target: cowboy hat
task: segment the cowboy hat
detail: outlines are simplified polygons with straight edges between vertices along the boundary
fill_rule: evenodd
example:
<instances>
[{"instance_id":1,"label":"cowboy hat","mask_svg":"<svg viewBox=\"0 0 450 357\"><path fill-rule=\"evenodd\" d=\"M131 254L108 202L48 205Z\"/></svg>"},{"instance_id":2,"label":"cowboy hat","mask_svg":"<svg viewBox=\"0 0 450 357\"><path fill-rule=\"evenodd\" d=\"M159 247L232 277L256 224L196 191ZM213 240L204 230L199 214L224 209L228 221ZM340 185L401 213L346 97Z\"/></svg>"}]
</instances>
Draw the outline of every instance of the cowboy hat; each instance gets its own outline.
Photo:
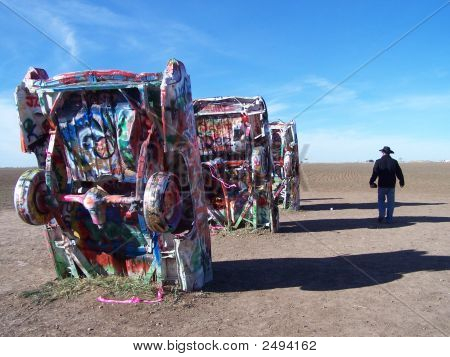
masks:
<instances>
[{"instance_id":1,"label":"cowboy hat","mask_svg":"<svg viewBox=\"0 0 450 357\"><path fill-rule=\"evenodd\" d=\"M378 151L380 151L387 154L392 154L395 152L391 150L390 147L386 146L383 147L383 148Z\"/></svg>"}]
</instances>

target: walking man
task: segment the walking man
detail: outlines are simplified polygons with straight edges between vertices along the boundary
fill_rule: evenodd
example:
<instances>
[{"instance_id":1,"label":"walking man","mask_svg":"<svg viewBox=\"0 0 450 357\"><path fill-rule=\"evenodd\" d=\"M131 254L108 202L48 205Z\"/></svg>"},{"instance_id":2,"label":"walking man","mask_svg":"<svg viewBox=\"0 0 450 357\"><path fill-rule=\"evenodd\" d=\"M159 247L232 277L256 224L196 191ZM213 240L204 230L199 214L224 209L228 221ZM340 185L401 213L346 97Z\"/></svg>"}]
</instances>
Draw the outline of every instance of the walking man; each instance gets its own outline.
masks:
<instances>
[{"instance_id":1,"label":"walking man","mask_svg":"<svg viewBox=\"0 0 450 357\"><path fill-rule=\"evenodd\" d=\"M369 183L371 188L375 188L378 187L378 207L379 212L378 221L380 223L386 218L386 223L392 223L395 203L395 192L396 178L399 179L400 188L405 185L403 174L398 162L389 155L394 153L387 145L380 150L382 153L382 157L375 162L372 175ZM375 181L378 177L378 186Z\"/></svg>"}]
</instances>

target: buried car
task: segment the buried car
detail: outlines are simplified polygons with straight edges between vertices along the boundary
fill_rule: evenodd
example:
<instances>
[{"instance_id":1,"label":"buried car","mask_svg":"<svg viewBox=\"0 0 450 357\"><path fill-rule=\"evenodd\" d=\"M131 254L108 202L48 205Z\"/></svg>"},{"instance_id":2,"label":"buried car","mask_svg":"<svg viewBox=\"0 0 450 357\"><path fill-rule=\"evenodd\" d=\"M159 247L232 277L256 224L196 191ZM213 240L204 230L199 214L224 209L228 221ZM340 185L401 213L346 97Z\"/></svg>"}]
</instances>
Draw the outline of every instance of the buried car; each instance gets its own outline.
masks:
<instances>
[{"instance_id":1,"label":"buried car","mask_svg":"<svg viewBox=\"0 0 450 357\"><path fill-rule=\"evenodd\" d=\"M198 149L190 83L190 79L182 62L172 59L168 63L163 73L146 73L136 74L119 70L72 72L50 78L43 69L31 68L15 91L21 130L22 151L36 154L39 168L26 171L19 179L15 188L14 199L16 210L21 219L28 224L44 225L58 278L116 274L140 277L149 281L157 281L160 286L166 282L177 282L184 291L199 289L212 278L210 237L202 171Z\"/></svg>"},{"instance_id":2,"label":"buried car","mask_svg":"<svg viewBox=\"0 0 450 357\"><path fill-rule=\"evenodd\" d=\"M283 208L296 210L300 210L300 163L298 151L298 142L295 121L285 123L281 121L270 122L270 129L272 145L272 157L274 165L274 197L278 202L282 202Z\"/></svg>"},{"instance_id":3,"label":"buried car","mask_svg":"<svg viewBox=\"0 0 450 357\"><path fill-rule=\"evenodd\" d=\"M210 223L215 227L224 227L230 229L234 229L246 224L256 229L265 227L274 232L278 232L279 220L278 208L274 201L272 194L272 177L273 171L267 108L262 97L215 97L194 100L194 110L205 184L205 190L210 218Z\"/></svg>"}]
</instances>

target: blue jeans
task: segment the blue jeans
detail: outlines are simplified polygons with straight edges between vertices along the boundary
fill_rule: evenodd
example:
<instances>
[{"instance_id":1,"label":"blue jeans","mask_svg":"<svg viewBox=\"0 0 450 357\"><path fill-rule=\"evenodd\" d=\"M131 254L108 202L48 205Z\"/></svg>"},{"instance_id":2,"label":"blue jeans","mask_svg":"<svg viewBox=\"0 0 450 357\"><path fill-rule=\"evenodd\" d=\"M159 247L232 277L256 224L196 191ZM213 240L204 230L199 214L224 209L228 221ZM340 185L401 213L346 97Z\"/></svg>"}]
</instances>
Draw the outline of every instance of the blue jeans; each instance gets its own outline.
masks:
<instances>
[{"instance_id":1,"label":"blue jeans","mask_svg":"<svg viewBox=\"0 0 450 357\"><path fill-rule=\"evenodd\" d=\"M378 200L379 218L385 218L388 223L392 222L395 203L395 188L388 188L378 187ZM387 199L387 204L385 203Z\"/></svg>"}]
</instances>

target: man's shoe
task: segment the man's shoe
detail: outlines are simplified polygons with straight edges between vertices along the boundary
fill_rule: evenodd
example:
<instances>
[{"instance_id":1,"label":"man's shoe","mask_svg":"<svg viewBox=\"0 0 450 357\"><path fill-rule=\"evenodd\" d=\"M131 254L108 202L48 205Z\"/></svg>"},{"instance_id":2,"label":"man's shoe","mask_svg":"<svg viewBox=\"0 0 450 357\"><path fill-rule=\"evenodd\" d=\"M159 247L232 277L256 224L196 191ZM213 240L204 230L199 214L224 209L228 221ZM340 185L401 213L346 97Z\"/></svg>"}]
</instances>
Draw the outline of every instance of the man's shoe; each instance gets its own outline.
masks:
<instances>
[{"instance_id":1,"label":"man's shoe","mask_svg":"<svg viewBox=\"0 0 450 357\"><path fill-rule=\"evenodd\" d=\"M382 223L384 218L382 217L378 217L377 221L378 219L378 223Z\"/></svg>"}]
</instances>

